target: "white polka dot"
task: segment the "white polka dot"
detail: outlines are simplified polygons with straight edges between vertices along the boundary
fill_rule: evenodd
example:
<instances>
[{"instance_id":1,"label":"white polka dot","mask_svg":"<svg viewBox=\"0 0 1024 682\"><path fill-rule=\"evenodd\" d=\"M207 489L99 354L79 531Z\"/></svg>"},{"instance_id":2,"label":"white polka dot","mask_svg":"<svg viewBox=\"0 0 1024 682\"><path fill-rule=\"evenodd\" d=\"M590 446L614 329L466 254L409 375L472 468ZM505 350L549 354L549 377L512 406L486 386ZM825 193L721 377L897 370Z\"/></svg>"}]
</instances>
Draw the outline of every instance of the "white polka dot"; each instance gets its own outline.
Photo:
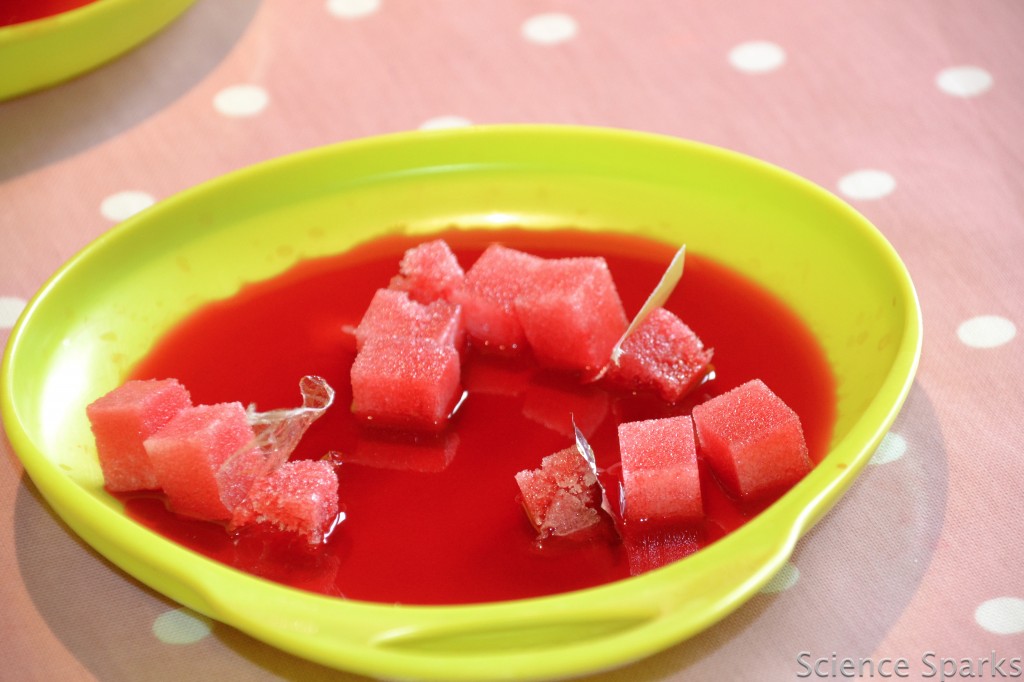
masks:
<instances>
[{"instance_id":1,"label":"white polka dot","mask_svg":"<svg viewBox=\"0 0 1024 682\"><path fill-rule=\"evenodd\" d=\"M976 348L991 348L1006 344L1016 336L1016 328L1013 322L1003 317L994 315L980 315L967 320L960 324L957 330L957 336L965 345Z\"/></svg>"},{"instance_id":2,"label":"white polka dot","mask_svg":"<svg viewBox=\"0 0 1024 682\"><path fill-rule=\"evenodd\" d=\"M100 213L109 220L118 221L124 220L149 207L155 203L154 197L146 192L138 191L122 191L106 197L100 204Z\"/></svg>"},{"instance_id":3,"label":"white polka dot","mask_svg":"<svg viewBox=\"0 0 1024 682\"><path fill-rule=\"evenodd\" d=\"M729 52L728 58L733 67L747 73L763 73L772 71L781 67L786 62L786 55L783 49L775 43L764 41L750 41L738 45Z\"/></svg>"},{"instance_id":4,"label":"white polka dot","mask_svg":"<svg viewBox=\"0 0 1024 682\"><path fill-rule=\"evenodd\" d=\"M761 590L762 593L769 594L774 594L787 590L798 582L800 574L799 570L793 563L786 563L779 571Z\"/></svg>"},{"instance_id":5,"label":"white polka dot","mask_svg":"<svg viewBox=\"0 0 1024 682\"><path fill-rule=\"evenodd\" d=\"M526 20L521 27L522 34L525 39L536 44L551 45L562 43L574 38L578 31L578 26L576 21L572 16L561 13L541 13Z\"/></svg>"},{"instance_id":6,"label":"white polka dot","mask_svg":"<svg viewBox=\"0 0 1024 682\"><path fill-rule=\"evenodd\" d=\"M15 297L0 296L0 329L9 329L13 327L24 309L26 305L26 300Z\"/></svg>"},{"instance_id":7,"label":"white polka dot","mask_svg":"<svg viewBox=\"0 0 1024 682\"><path fill-rule=\"evenodd\" d=\"M985 70L978 67L968 66L959 66L945 69L939 72L936 77L936 84L940 90L949 95L965 98L975 97L987 91L992 87L994 80L991 74Z\"/></svg>"},{"instance_id":8,"label":"white polka dot","mask_svg":"<svg viewBox=\"0 0 1024 682\"><path fill-rule=\"evenodd\" d=\"M975 611L975 619L980 626L986 630L998 634L1009 634L1024 633L1024 599L1013 597L1001 597L988 600L981 604Z\"/></svg>"},{"instance_id":9,"label":"white polka dot","mask_svg":"<svg viewBox=\"0 0 1024 682\"><path fill-rule=\"evenodd\" d=\"M869 461L869 464L875 465L884 464L895 461L903 457L907 448L907 443L904 437L895 432L889 432L882 439L879 446L874 454Z\"/></svg>"},{"instance_id":10,"label":"white polka dot","mask_svg":"<svg viewBox=\"0 0 1024 682\"><path fill-rule=\"evenodd\" d=\"M181 645L196 643L210 634L211 629L209 620L202 616L186 608L180 608L163 613L154 620L152 631L159 641L168 644L177 644Z\"/></svg>"},{"instance_id":11,"label":"white polka dot","mask_svg":"<svg viewBox=\"0 0 1024 682\"><path fill-rule=\"evenodd\" d=\"M216 110L223 115L230 117L248 117L257 115L265 109L269 102L269 95L263 88L255 85L234 85L226 88L217 93L214 98L213 103Z\"/></svg>"},{"instance_id":12,"label":"white polka dot","mask_svg":"<svg viewBox=\"0 0 1024 682\"><path fill-rule=\"evenodd\" d=\"M459 116L449 115L445 115L432 118L422 123L418 128L422 130L433 130L448 129L468 126L472 123L467 119Z\"/></svg>"},{"instance_id":13,"label":"white polka dot","mask_svg":"<svg viewBox=\"0 0 1024 682\"><path fill-rule=\"evenodd\" d=\"M334 16L343 19L355 19L364 17L373 14L379 10L381 4L380 0L327 0L326 5L328 12Z\"/></svg>"},{"instance_id":14,"label":"white polka dot","mask_svg":"<svg viewBox=\"0 0 1024 682\"><path fill-rule=\"evenodd\" d=\"M838 183L838 189L845 196L852 199L867 200L879 199L888 195L895 189L896 182L892 175L883 171L868 169L853 172L842 177Z\"/></svg>"}]
</instances>

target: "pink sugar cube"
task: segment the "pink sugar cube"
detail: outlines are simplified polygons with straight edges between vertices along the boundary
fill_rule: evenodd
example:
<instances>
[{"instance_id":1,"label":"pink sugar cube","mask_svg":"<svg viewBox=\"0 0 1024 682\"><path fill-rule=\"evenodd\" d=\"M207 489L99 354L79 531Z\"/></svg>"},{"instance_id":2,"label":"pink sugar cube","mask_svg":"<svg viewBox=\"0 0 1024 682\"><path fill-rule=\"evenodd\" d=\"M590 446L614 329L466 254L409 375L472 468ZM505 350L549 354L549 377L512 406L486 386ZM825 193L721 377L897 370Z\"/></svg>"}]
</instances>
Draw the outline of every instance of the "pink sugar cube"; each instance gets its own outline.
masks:
<instances>
[{"instance_id":1,"label":"pink sugar cube","mask_svg":"<svg viewBox=\"0 0 1024 682\"><path fill-rule=\"evenodd\" d=\"M640 389L652 390L666 401L675 402L684 397L706 375L712 356L712 350L704 348L703 343L691 329L674 314L663 308L655 308L622 345L622 353L617 364L612 364L607 375L609 381L633 390Z\"/></svg>"},{"instance_id":2,"label":"pink sugar cube","mask_svg":"<svg viewBox=\"0 0 1024 682\"><path fill-rule=\"evenodd\" d=\"M515 309L515 300L543 259L533 255L492 243L466 273L462 286L452 294L452 301L462 305L466 330L472 338L498 350L514 350L522 347L526 340L521 323Z\"/></svg>"},{"instance_id":3,"label":"pink sugar cube","mask_svg":"<svg viewBox=\"0 0 1024 682\"><path fill-rule=\"evenodd\" d=\"M449 300L455 290L462 284L464 273L449 245L443 240L439 239L421 244L406 251L399 265L399 274L394 277L390 284L391 288L408 292L412 299L419 302L426 303L440 299Z\"/></svg>"},{"instance_id":4,"label":"pink sugar cube","mask_svg":"<svg viewBox=\"0 0 1024 682\"><path fill-rule=\"evenodd\" d=\"M351 379L353 396L352 411L374 425L404 427L413 429L438 430L444 427L461 393L459 354L451 344L440 344L429 339L404 336L369 338L357 355L351 369Z\"/></svg>"},{"instance_id":5,"label":"pink sugar cube","mask_svg":"<svg viewBox=\"0 0 1024 682\"><path fill-rule=\"evenodd\" d=\"M379 289L374 296L355 332L357 350L361 349L368 338L375 336L389 337L396 336L411 336L430 339L440 344L449 344L460 349L464 338L464 331L460 306L440 300L425 304L412 300L407 292L391 289Z\"/></svg>"},{"instance_id":6,"label":"pink sugar cube","mask_svg":"<svg viewBox=\"0 0 1024 682\"><path fill-rule=\"evenodd\" d=\"M524 330L524 334L538 361L544 365L568 370L596 371L607 363L613 347L625 331L628 323L619 295L606 262L603 258L585 257L546 260L539 264L515 300L515 309Z\"/></svg>"},{"instance_id":7,"label":"pink sugar cube","mask_svg":"<svg viewBox=\"0 0 1024 682\"><path fill-rule=\"evenodd\" d=\"M519 471L515 477L521 493L523 506L533 526L543 535L567 536L590 527L600 521L601 492L597 479L589 465L574 446L542 458L540 469Z\"/></svg>"},{"instance_id":8,"label":"pink sugar cube","mask_svg":"<svg viewBox=\"0 0 1024 682\"><path fill-rule=\"evenodd\" d=\"M192 404L188 391L175 379L129 381L106 394L87 406L86 411L96 441L97 453L107 489L113 492L155 489L159 487L156 471L143 445L144 440L161 428L179 412Z\"/></svg>"},{"instance_id":9,"label":"pink sugar cube","mask_svg":"<svg viewBox=\"0 0 1024 682\"><path fill-rule=\"evenodd\" d=\"M267 524L281 531L293 533L305 538L310 544L319 544L335 522L339 513L338 480L333 466L325 461L296 460L287 462L268 474L257 479L253 484L246 499L234 510L230 525L234 528L255 524Z\"/></svg>"},{"instance_id":10,"label":"pink sugar cube","mask_svg":"<svg viewBox=\"0 0 1024 682\"><path fill-rule=\"evenodd\" d=\"M153 464L160 486L166 494L171 509L179 514L206 520L228 520L231 516L231 510L222 498L222 489L230 490L227 497L239 502L263 460L258 450L242 451L255 437L241 403L235 402L189 407L182 410L158 431L144 441L144 446ZM241 451L236 460L238 474L249 479L217 478L221 467L227 460ZM249 458L253 458L251 466L241 466Z\"/></svg>"},{"instance_id":11,"label":"pink sugar cube","mask_svg":"<svg viewBox=\"0 0 1024 682\"><path fill-rule=\"evenodd\" d=\"M793 485L809 472L812 466L798 415L760 380L753 380L695 407L692 412L701 453L721 482L734 494L742 498L755 498L783 490Z\"/></svg>"},{"instance_id":12,"label":"pink sugar cube","mask_svg":"<svg viewBox=\"0 0 1024 682\"><path fill-rule=\"evenodd\" d=\"M683 416L624 423L618 426L625 506L623 515L627 521L697 521L703 517L703 511L693 423L690 417Z\"/></svg>"}]
</instances>

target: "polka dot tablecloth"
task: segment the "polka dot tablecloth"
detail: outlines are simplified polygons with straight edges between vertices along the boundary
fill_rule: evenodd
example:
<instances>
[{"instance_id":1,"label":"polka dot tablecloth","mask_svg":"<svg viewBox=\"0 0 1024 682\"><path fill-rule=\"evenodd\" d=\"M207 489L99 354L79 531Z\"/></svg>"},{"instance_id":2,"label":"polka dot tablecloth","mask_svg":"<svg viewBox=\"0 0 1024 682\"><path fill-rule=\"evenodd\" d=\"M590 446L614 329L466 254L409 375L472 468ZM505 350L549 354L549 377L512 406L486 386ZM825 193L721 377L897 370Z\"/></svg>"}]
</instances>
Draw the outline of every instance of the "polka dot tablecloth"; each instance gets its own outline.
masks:
<instances>
[{"instance_id":1,"label":"polka dot tablecloth","mask_svg":"<svg viewBox=\"0 0 1024 682\"><path fill-rule=\"evenodd\" d=\"M193 185L252 163L318 145L394 131L504 122L572 123L638 129L711 143L761 158L803 175L841 196L875 223L905 259L920 294L926 336L920 370L902 414L850 492L800 543L790 561L761 592L732 616L684 643L594 681L840 679L842 658L906 661L909 679L1019 678L1024 645L1024 340L1024 5L1018 0L858 0L696 2L687 0L432 0L199 0L185 15L142 47L103 68L51 89L0 104L0 338L5 340L26 302L53 271L83 246L134 213ZM46 506L3 437L0 462L0 678L13 680L360 679L298 659L177 606L112 566L71 533Z\"/></svg>"}]
</instances>

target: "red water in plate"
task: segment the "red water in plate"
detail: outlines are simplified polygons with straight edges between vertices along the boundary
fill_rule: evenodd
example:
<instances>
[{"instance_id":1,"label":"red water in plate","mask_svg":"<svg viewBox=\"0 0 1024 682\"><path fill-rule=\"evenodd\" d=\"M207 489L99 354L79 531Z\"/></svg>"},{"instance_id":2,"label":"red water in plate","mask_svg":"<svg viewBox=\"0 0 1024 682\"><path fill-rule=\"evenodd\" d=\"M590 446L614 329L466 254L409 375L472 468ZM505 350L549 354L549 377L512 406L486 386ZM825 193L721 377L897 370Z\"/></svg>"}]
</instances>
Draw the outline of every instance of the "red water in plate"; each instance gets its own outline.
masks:
<instances>
[{"instance_id":1,"label":"red water in plate","mask_svg":"<svg viewBox=\"0 0 1024 682\"><path fill-rule=\"evenodd\" d=\"M0 4L0 26L13 25L53 16L96 2L98 0L3 0Z\"/></svg>"},{"instance_id":2,"label":"red water in plate","mask_svg":"<svg viewBox=\"0 0 1024 682\"><path fill-rule=\"evenodd\" d=\"M693 404L758 376L800 414L813 461L824 457L834 421L834 382L820 348L804 326L781 303L739 276L707 259L688 253L684 278L668 304L714 351L715 376L681 405L669 405L647 398L607 393L564 376L541 371L528 359L517 361L482 356L471 349L464 361L464 378L470 393L444 435L385 451L377 466L366 465L366 450L384 446L350 416L348 374L355 350L344 326L357 324L377 287L386 286L411 238L387 237L333 258L305 262L275 280L248 286L228 300L207 306L169 333L133 373L133 378L179 378L198 404L237 400L262 410L298 405L298 378L309 373L323 376L338 391L335 405L310 429L295 456L316 458L335 450L347 460L338 469L343 519L324 546L313 552L256 532L232 538L219 525L181 519L167 511L158 495L128 497L127 513L152 529L201 553L260 576L305 589L363 600L417 604L454 604L524 598L586 588L629 576L628 550L610 525L586 540L552 539L540 545L517 500L516 471L537 467L542 457L572 444L569 413L588 431L611 499L617 504L619 483L616 426L620 422L689 412ZM673 255L674 248L635 238L568 231L549 233L512 230L444 233L465 267L493 240L544 256L601 255L607 259L629 316L639 309ZM693 550L735 530L771 501L748 508L731 499L709 475L702 480L707 518L701 527L687 530Z\"/></svg>"}]
</instances>

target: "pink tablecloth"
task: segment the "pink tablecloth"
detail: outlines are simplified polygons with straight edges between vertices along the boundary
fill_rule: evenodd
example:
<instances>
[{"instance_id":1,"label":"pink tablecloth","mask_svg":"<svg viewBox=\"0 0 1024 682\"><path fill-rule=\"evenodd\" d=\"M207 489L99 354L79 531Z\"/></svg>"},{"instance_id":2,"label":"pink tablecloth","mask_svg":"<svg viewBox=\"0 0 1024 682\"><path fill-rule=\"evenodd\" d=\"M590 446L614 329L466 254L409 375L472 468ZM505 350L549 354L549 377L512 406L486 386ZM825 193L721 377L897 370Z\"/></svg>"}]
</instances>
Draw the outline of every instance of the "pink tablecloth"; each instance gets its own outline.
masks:
<instances>
[{"instance_id":1,"label":"pink tablecloth","mask_svg":"<svg viewBox=\"0 0 1024 682\"><path fill-rule=\"evenodd\" d=\"M24 303L56 268L88 242L154 201L247 164L318 145L398 130L499 122L553 122L623 127L699 140L754 155L799 173L842 196L874 222L902 254L920 293L926 336L920 371L903 413L851 493L806 537L769 589L712 629L665 652L594 680L776 680L836 677L829 663L809 671L818 658L906 658L910 678L927 677L943 658L957 659L956 678L1019 676L1024 647L1024 428L1024 356L1018 331L1024 317L1024 8L1018 0L837 0L721 3L665 0L434 0L200 0L178 22L129 55L72 82L0 105L0 339L6 339ZM77 539L43 504L5 438L0 441L0 678L14 680L351 679L278 651L185 610L126 576Z\"/></svg>"}]
</instances>

